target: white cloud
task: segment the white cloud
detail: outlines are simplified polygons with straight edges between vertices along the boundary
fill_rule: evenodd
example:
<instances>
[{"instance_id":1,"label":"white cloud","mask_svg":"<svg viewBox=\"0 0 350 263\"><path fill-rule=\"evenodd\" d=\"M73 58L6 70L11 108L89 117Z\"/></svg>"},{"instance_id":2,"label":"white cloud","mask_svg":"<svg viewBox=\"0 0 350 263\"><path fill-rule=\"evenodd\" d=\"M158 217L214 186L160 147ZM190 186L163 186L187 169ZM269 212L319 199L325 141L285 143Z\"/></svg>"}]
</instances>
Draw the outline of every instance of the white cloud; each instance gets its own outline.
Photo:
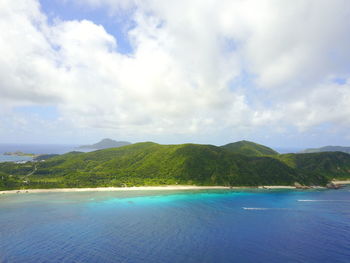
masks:
<instances>
[{"instance_id":1,"label":"white cloud","mask_svg":"<svg viewBox=\"0 0 350 263\"><path fill-rule=\"evenodd\" d=\"M349 127L350 107L347 102L350 96L350 84L334 84L330 80L338 77L349 78L350 45L348 13L350 9L350 3L344 1L310 0L288 2L252 0L244 1L198 1L160 1L156 0L132 1L92 0L80 2L93 8L107 5L111 12L132 12L135 25L128 33L129 40L134 50L132 54L117 53L118 42L102 26L86 20L78 21L57 21L52 25L48 24L36 0L2 0L0 4L0 101L2 105L13 106L27 104L51 104L59 107L62 117L77 127L112 129L123 135L130 134L212 134L222 129L231 129L234 134L242 134L268 125L282 131L284 126L294 125L301 131L328 122ZM245 74L250 77L250 85L232 85Z\"/></svg>"}]
</instances>

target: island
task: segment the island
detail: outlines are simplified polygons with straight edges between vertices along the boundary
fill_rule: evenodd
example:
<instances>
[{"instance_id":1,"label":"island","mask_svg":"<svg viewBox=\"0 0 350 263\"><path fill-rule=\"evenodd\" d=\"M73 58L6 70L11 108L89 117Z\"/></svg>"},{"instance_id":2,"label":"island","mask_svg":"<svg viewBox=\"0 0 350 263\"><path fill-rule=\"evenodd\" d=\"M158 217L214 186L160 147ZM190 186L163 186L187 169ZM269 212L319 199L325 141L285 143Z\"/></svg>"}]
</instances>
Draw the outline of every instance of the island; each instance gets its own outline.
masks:
<instances>
[{"instance_id":1,"label":"island","mask_svg":"<svg viewBox=\"0 0 350 263\"><path fill-rule=\"evenodd\" d=\"M4 155L9 156L21 156L34 157L38 155L31 153L25 153L20 151L16 151L14 152L5 152Z\"/></svg>"},{"instance_id":2,"label":"island","mask_svg":"<svg viewBox=\"0 0 350 263\"><path fill-rule=\"evenodd\" d=\"M53 156L43 161L29 162L24 164L10 163L0 163L0 190L21 189L76 188L116 187L155 186L177 185L200 186L245 187L278 186L304 188L312 186L325 186L333 180L348 180L350 176L350 155L342 152L329 152L294 154L281 154L266 146L247 141L242 141L220 146L197 144L162 145L152 142L137 143L120 147L104 149L91 152L72 152L61 155Z\"/></svg>"},{"instance_id":3,"label":"island","mask_svg":"<svg viewBox=\"0 0 350 263\"><path fill-rule=\"evenodd\" d=\"M83 145L78 147L78 149L85 150L96 150L112 148L120 147L132 144L130 142L122 141L117 141L107 138L104 139L101 140L101 141L94 144L88 145Z\"/></svg>"}]
</instances>

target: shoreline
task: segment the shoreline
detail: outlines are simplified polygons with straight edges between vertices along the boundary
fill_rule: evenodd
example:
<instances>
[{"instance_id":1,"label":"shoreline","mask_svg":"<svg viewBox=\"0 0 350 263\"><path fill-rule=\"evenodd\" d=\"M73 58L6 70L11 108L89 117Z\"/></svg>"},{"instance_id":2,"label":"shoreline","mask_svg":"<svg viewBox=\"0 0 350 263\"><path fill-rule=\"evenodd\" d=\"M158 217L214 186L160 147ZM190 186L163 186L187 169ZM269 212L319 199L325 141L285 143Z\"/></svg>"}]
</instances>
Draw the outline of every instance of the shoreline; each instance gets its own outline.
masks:
<instances>
[{"instance_id":1,"label":"shoreline","mask_svg":"<svg viewBox=\"0 0 350 263\"><path fill-rule=\"evenodd\" d=\"M3 194L12 194L35 193L58 193L63 192L61 193L68 192L96 192L119 191L156 191L163 190L161 191L174 190L231 190L254 189L298 189L294 186L258 186L254 187L244 186L240 187L218 186L203 186L181 185L169 185L167 186L151 186L129 187L108 187L86 188L63 188L41 189L28 189L8 190L0 191L0 195Z\"/></svg>"},{"instance_id":2,"label":"shoreline","mask_svg":"<svg viewBox=\"0 0 350 263\"><path fill-rule=\"evenodd\" d=\"M350 180L332 180L332 183L337 184L341 184L339 185L346 184L350 184Z\"/></svg>"},{"instance_id":3,"label":"shoreline","mask_svg":"<svg viewBox=\"0 0 350 263\"><path fill-rule=\"evenodd\" d=\"M166 185L164 186L154 186L114 187L107 187L85 188L62 188L40 189L26 189L6 190L0 191L0 195L5 194L12 194L35 193L48 193L81 192L96 192L119 191L156 191L179 190L238 190L249 189L270 190L287 189L304 190L309 188L301 188L294 186L231 186L206 186L184 185ZM339 185L345 185L350 184L350 180L333 180L332 183ZM319 186L315 186L308 189L328 189L325 187Z\"/></svg>"}]
</instances>

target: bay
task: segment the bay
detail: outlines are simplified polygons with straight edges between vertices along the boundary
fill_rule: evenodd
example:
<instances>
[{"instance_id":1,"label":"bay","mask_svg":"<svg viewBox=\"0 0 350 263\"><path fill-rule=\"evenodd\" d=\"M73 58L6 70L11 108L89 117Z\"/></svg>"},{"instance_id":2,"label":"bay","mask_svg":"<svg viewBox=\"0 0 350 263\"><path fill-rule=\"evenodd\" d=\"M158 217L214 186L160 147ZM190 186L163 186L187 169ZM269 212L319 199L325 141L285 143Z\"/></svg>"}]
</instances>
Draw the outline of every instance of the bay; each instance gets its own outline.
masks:
<instances>
[{"instance_id":1,"label":"bay","mask_svg":"<svg viewBox=\"0 0 350 263\"><path fill-rule=\"evenodd\" d=\"M350 187L339 190L216 190L170 191L100 192L20 194L0 195L0 262L349 262L350 256Z\"/></svg>"}]
</instances>

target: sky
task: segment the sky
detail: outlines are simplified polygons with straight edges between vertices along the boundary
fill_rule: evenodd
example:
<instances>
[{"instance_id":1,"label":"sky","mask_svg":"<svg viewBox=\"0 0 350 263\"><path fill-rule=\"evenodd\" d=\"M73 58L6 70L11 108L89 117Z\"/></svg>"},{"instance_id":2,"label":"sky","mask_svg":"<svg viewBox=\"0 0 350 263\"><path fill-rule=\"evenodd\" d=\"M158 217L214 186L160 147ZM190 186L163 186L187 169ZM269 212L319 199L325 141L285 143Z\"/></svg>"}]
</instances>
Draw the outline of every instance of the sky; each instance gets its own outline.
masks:
<instances>
[{"instance_id":1,"label":"sky","mask_svg":"<svg viewBox=\"0 0 350 263\"><path fill-rule=\"evenodd\" d=\"M79 0L0 0L0 143L48 143L79 144L92 143L106 137L134 142L151 141L168 144L193 142L220 145L244 139L275 147L315 147L327 145L350 145L350 0L297 0L293 1L263 0Z\"/></svg>"}]
</instances>

